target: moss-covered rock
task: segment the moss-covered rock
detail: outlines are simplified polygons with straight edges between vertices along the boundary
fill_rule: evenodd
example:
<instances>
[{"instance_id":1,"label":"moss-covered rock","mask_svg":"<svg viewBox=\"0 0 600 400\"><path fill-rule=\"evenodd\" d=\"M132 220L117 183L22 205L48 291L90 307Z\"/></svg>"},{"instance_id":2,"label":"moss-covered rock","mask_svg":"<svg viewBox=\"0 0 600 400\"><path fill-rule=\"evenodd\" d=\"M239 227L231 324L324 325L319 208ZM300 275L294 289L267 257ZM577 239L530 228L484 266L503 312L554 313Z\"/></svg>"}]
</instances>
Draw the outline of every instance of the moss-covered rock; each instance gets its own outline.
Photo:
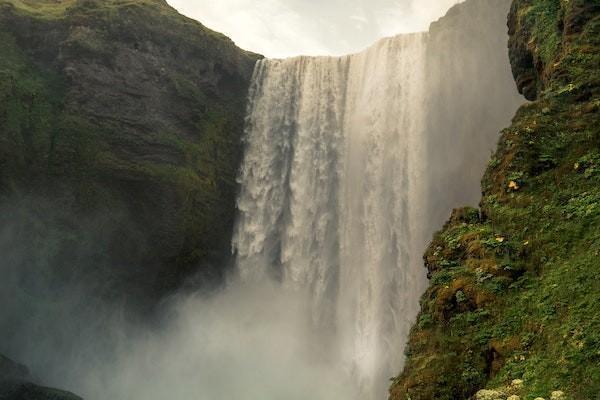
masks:
<instances>
[{"instance_id":1,"label":"moss-covered rock","mask_svg":"<svg viewBox=\"0 0 600 400\"><path fill-rule=\"evenodd\" d=\"M2 246L14 269L45 273L67 279L94 281L105 296L157 297L180 284L183 278L199 270L204 280L218 281L226 265L235 210L236 174L239 166L247 89L257 56L240 50L228 39L179 14L162 0L108 1L82 0L54 1L0 0L0 214Z\"/></svg>"},{"instance_id":2,"label":"moss-covered rock","mask_svg":"<svg viewBox=\"0 0 600 400\"><path fill-rule=\"evenodd\" d=\"M431 284L422 299L422 311L410 337L404 371L393 382L390 399L398 400L493 398L502 399L560 398L581 400L597 398L600 388L600 120L600 3L594 0L514 0L509 18L511 61L518 89L533 102L519 109L511 127L504 131L482 183L484 193L480 210L469 209L457 210L443 229L435 237L425 256ZM520 385L518 390L507 390L515 379Z\"/></svg>"}]
</instances>

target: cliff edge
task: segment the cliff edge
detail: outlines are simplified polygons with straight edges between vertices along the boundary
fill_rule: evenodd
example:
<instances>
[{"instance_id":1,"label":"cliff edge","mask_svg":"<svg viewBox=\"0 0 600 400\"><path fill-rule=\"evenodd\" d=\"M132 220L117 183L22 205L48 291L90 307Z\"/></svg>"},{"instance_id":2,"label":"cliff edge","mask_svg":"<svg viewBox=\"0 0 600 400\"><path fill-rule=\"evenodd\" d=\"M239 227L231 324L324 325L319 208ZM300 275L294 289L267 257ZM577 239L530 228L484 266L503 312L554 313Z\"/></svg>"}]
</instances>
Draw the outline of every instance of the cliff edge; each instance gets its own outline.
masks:
<instances>
[{"instance_id":1,"label":"cliff edge","mask_svg":"<svg viewBox=\"0 0 600 400\"><path fill-rule=\"evenodd\" d=\"M448 399L509 400L540 398L584 400L597 398L600 387L600 4L594 0L514 0L508 20L510 61L518 89L532 102L521 107L509 128L504 130L482 182L483 196L479 209L458 209L434 239L424 258L430 279L430 286L421 301L421 313L410 335L405 368L392 382L390 400Z\"/></svg>"}]
</instances>

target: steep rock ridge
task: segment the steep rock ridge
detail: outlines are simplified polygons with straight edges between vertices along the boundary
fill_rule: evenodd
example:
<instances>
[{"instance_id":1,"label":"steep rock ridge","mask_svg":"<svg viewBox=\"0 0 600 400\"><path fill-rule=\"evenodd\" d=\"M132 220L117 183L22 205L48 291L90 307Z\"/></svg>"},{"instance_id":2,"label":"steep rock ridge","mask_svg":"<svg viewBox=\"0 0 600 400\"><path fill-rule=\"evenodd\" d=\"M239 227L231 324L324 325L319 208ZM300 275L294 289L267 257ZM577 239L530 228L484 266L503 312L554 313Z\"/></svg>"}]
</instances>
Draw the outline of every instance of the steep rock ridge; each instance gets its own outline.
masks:
<instances>
[{"instance_id":1,"label":"steep rock ridge","mask_svg":"<svg viewBox=\"0 0 600 400\"><path fill-rule=\"evenodd\" d=\"M179 14L163 0L111 1L81 0L47 1L1 0L0 9L0 199L2 230L1 246L9 268L65 282L96 281L103 296L148 299L169 291L197 269L203 277L217 282L226 262L234 215L235 177L239 163L247 88L257 56L238 49L230 40Z\"/></svg>"},{"instance_id":2,"label":"steep rock ridge","mask_svg":"<svg viewBox=\"0 0 600 400\"><path fill-rule=\"evenodd\" d=\"M404 371L393 381L389 399L512 399L550 398L555 399L594 399L600 394L599 324L600 282L600 128L600 4L593 0L558 1L536 0L515 0L509 16L510 58L518 88L527 98L535 101L519 110L511 126L503 132L482 183L484 194L479 209L456 209L447 225L435 237L424 258L432 282L421 302L421 313L411 333Z\"/></svg>"}]
</instances>

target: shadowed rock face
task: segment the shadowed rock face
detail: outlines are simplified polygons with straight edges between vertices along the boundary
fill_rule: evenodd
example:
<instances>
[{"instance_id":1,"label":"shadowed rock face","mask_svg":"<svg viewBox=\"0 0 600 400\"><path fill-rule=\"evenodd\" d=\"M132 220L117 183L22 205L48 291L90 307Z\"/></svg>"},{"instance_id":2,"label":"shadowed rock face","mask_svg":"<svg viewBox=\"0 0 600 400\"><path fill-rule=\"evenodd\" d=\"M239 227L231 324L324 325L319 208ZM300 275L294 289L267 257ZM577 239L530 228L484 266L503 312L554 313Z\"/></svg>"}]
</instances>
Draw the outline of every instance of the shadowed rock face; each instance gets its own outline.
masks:
<instances>
[{"instance_id":1,"label":"shadowed rock face","mask_svg":"<svg viewBox=\"0 0 600 400\"><path fill-rule=\"evenodd\" d=\"M94 281L94 286L103 296L135 298L143 302L157 298L180 284L184 278L198 272L204 282L218 283L227 263L235 206L235 177L239 164L247 88L257 56L238 49L230 40L180 15L163 1L1 1L0 6L1 53L0 72L0 206L3 211L0 247L9 249L10 268L37 273L44 267L49 275L73 282Z\"/></svg>"},{"instance_id":2,"label":"shadowed rock face","mask_svg":"<svg viewBox=\"0 0 600 400\"><path fill-rule=\"evenodd\" d=\"M562 49L565 54L566 61L571 61L568 53L587 54L593 48L589 47L581 53L570 50L570 46L577 41L580 36L594 35L594 31L584 32L584 30L600 11L600 5L597 1L589 0L580 0L560 3L556 2L547 4L530 0L518 0L513 2L508 18L509 36L509 52L513 73L519 91L529 100L536 100L544 90L552 89L551 83L570 84L577 73L573 70L578 64L581 68L592 60L581 57L573 62L557 62L557 52ZM592 82L597 82L594 65L589 65L589 70L592 74L586 78L591 83L585 84L588 88L592 88ZM589 89L586 97L592 97Z\"/></svg>"},{"instance_id":3,"label":"shadowed rock face","mask_svg":"<svg viewBox=\"0 0 600 400\"><path fill-rule=\"evenodd\" d=\"M539 82L533 55L528 47L529 33L525 30L518 29L517 13L516 11L517 3L513 3L508 22L510 39L509 44L509 51L512 69L519 92L527 99L531 101L536 99Z\"/></svg>"},{"instance_id":4,"label":"shadowed rock face","mask_svg":"<svg viewBox=\"0 0 600 400\"><path fill-rule=\"evenodd\" d=\"M499 130L508 125L516 109L523 103L523 99L515 89L506 49L508 40L506 24L506 15L510 7L510 0L475 0L461 3L451 8L445 16L431 25L427 75L429 83L428 91L436 111L427 116L428 129L433 133L428 140L428 170L432 177L428 216L435 226L440 226L447 219L449 199L453 205L477 204L480 197L479 185L482 173L489 159L489 153L496 144Z\"/></svg>"},{"instance_id":5,"label":"shadowed rock face","mask_svg":"<svg viewBox=\"0 0 600 400\"><path fill-rule=\"evenodd\" d=\"M28 369L24 366L16 363L0 354L0 380L19 379L31 379Z\"/></svg>"}]
</instances>

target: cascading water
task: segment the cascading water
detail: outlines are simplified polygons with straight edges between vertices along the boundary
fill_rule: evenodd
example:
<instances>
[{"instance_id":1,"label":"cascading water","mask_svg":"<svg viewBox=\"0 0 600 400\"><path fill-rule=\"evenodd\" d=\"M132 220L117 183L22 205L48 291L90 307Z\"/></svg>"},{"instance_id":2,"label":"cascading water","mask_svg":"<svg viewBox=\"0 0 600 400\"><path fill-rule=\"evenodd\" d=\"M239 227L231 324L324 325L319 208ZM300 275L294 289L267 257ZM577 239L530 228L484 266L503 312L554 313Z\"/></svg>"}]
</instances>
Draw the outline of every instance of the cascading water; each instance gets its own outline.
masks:
<instances>
[{"instance_id":1,"label":"cascading water","mask_svg":"<svg viewBox=\"0 0 600 400\"><path fill-rule=\"evenodd\" d=\"M247 135L248 148L241 175L242 191L239 200L240 217L234 243L238 256L238 268L243 279L274 277L287 286L299 289L310 288L312 325L326 334L336 331L338 349L327 346L332 351L339 351L344 362L353 369L362 389L374 388L373 382L385 379L402 354L402 340L415 314L418 298L424 286L423 270L418 252L409 249L423 249L425 236L419 224L423 209L425 175L423 166L425 54L426 34L414 34L383 40L363 53L340 58L324 57L261 61L256 68L252 90Z\"/></svg>"},{"instance_id":2,"label":"cascading water","mask_svg":"<svg viewBox=\"0 0 600 400\"><path fill-rule=\"evenodd\" d=\"M434 211L446 215L452 207L477 197L479 177L498 130L507 123L518 102L504 52L490 56L501 66L490 66L484 56L498 51L500 40L483 34L476 49L457 45L461 39L450 39L450 58L441 57L440 45L449 39L442 31L385 38L362 53L343 57L300 57L282 60L262 60L256 67L251 88L246 136L247 148L240 176L239 215L233 246L237 256L237 269L243 281L275 280L283 286L306 293L309 305L306 322L321 344L316 356L342 364L357 384L361 399L383 398L390 377L397 373L402 363L404 343L417 312L418 300L426 284L421 256L428 240L441 221ZM483 92L470 91L471 79L493 79L497 82ZM473 6L481 14L508 8L508 1ZM453 22L465 22L473 31L489 29L458 14ZM480 116L460 124L455 121L475 115ZM481 120L497 106L495 117ZM436 195L447 188L449 194L444 199ZM449 182L461 189L452 191Z\"/></svg>"}]
</instances>

